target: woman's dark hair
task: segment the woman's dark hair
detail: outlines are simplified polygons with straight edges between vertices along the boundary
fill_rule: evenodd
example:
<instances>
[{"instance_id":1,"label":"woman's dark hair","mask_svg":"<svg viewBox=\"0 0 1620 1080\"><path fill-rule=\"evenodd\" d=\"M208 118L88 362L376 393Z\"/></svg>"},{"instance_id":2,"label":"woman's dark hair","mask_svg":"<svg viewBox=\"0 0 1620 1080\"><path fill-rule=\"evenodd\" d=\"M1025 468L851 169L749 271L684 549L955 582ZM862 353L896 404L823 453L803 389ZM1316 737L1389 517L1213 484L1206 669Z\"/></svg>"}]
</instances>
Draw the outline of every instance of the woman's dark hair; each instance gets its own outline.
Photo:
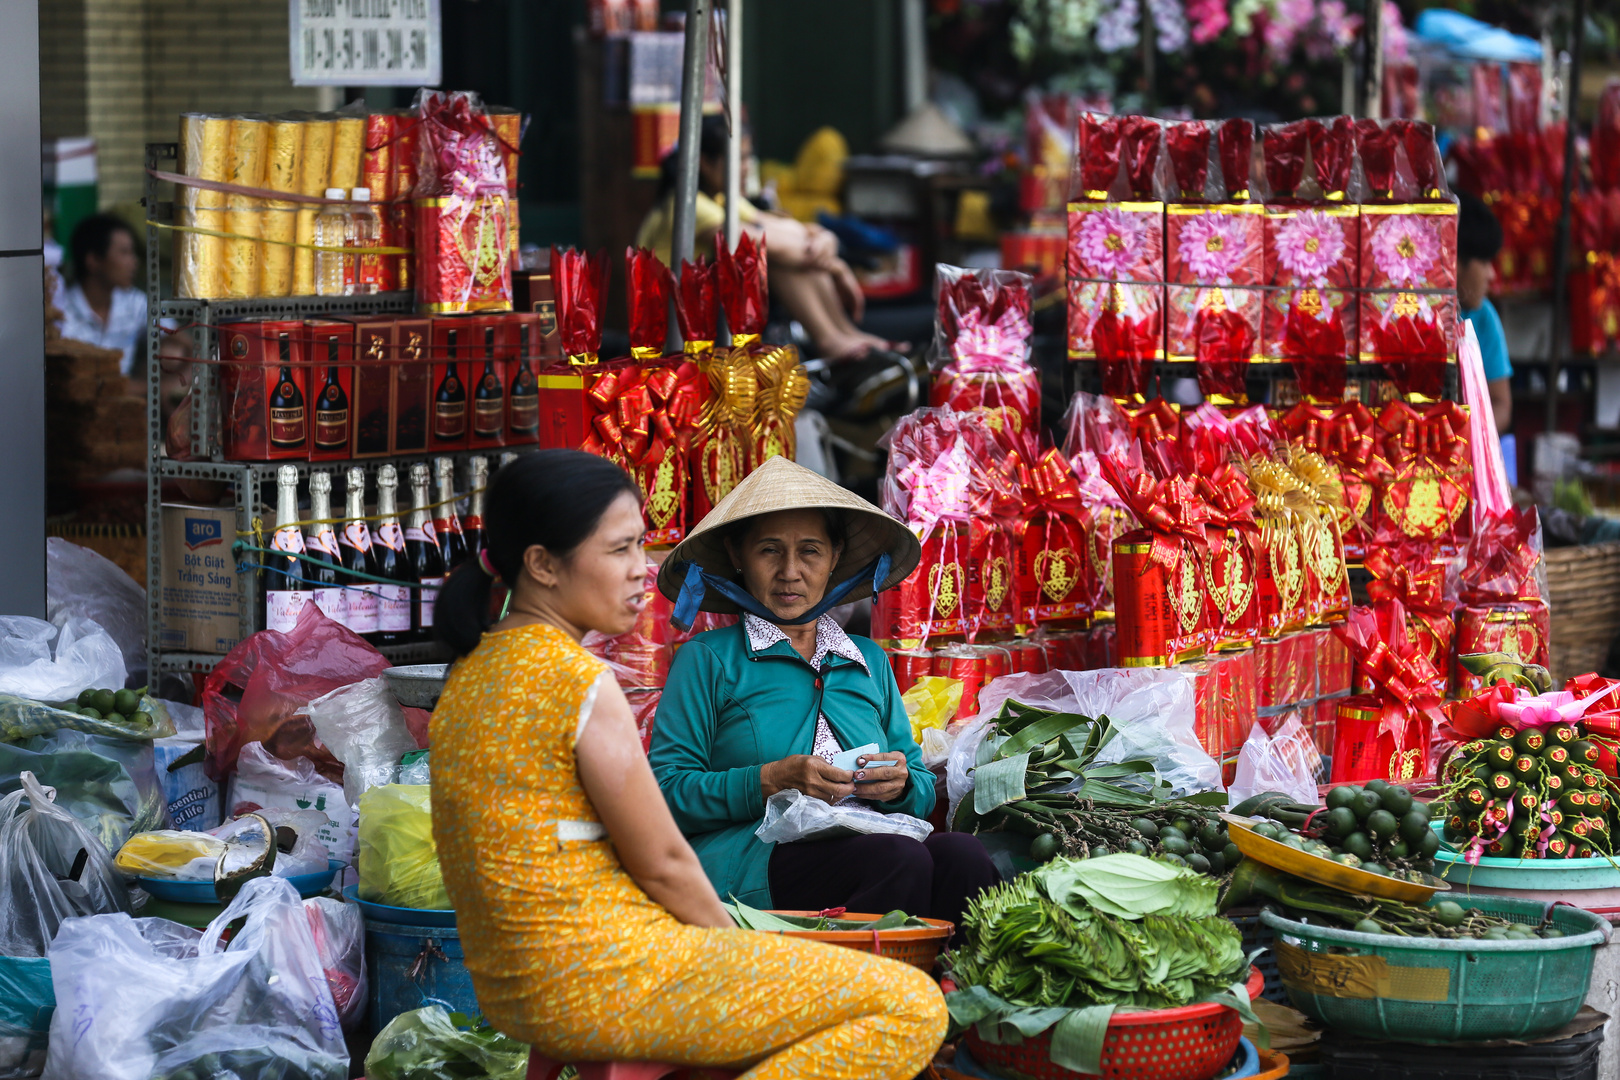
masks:
<instances>
[{"instance_id":1,"label":"woman's dark hair","mask_svg":"<svg viewBox=\"0 0 1620 1080\"><path fill-rule=\"evenodd\" d=\"M134 230L127 221L111 213L97 213L84 218L75 226L70 241L70 252L75 281L82 283L88 275L88 258L93 255L99 258L106 256L114 235L120 231L128 233L134 242L135 236Z\"/></svg>"},{"instance_id":2,"label":"woman's dark hair","mask_svg":"<svg viewBox=\"0 0 1620 1080\"><path fill-rule=\"evenodd\" d=\"M537 545L564 559L595 531L609 505L626 493L642 498L637 484L625 470L604 458L578 450L548 449L524 454L497 471L486 496L484 521L489 561L508 587L518 580L527 548ZM475 558L456 568L440 592L435 609L435 637L459 658L472 651L492 623L491 596L493 581Z\"/></svg>"},{"instance_id":3,"label":"woman's dark hair","mask_svg":"<svg viewBox=\"0 0 1620 1080\"><path fill-rule=\"evenodd\" d=\"M717 114L707 114L703 119L699 144L701 158L711 160L726 156L730 136L725 116ZM660 176L659 199L666 197L675 191L678 156L678 147L672 149L660 162Z\"/></svg>"},{"instance_id":4,"label":"woman's dark hair","mask_svg":"<svg viewBox=\"0 0 1620 1080\"><path fill-rule=\"evenodd\" d=\"M1458 235L1458 257L1460 261L1474 259L1486 262L1494 261L1503 244L1503 232L1499 221L1486 203L1476 196L1462 192L1459 196Z\"/></svg>"}]
</instances>

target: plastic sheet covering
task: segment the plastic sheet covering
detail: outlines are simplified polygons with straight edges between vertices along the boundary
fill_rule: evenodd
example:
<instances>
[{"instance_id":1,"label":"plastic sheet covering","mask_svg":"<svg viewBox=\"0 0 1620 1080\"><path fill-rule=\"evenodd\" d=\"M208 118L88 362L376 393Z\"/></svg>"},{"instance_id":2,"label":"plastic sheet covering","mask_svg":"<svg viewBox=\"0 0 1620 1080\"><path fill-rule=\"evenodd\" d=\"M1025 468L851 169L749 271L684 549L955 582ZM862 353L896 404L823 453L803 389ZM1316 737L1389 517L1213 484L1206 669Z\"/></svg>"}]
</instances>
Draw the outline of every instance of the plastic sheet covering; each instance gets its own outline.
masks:
<instances>
[{"instance_id":1,"label":"plastic sheet covering","mask_svg":"<svg viewBox=\"0 0 1620 1080\"><path fill-rule=\"evenodd\" d=\"M950 803L948 820L953 820L959 803L974 790L971 771L990 724L1008 698L1033 707L1094 717L1107 715L1118 732L1096 757L1099 765L1133 759L1152 761L1158 777L1180 793L1220 789L1221 767L1199 745L1195 728L1195 698L1191 671L1140 668L1015 674L994 680L979 692L980 712L961 729L947 759L947 787Z\"/></svg>"},{"instance_id":2,"label":"plastic sheet covering","mask_svg":"<svg viewBox=\"0 0 1620 1080\"><path fill-rule=\"evenodd\" d=\"M395 782L398 778L401 758L417 749L416 741L408 730L404 713L383 679L379 677L365 680L335 690L308 704L308 716L320 740L344 766L343 783L345 797L350 806L357 806L361 794L369 788Z\"/></svg>"},{"instance_id":3,"label":"plastic sheet covering","mask_svg":"<svg viewBox=\"0 0 1620 1080\"><path fill-rule=\"evenodd\" d=\"M1317 800L1317 778L1323 762L1310 734L1306 731L1298 713L1290 713L1273 734L1268 734L1263 723L1256 723L1239 754L1234 780L1228 789L1229 800L1234 804L1262 792L1284 792L1297 802L1313 805Z\"/></svg>"},{"instance_id":4,"label":"plastic sheet covering","mask_svg":"<svg viewBox=\"0 0 1620 1080\"><path fill-rule=\"evenodd\" d=\"M830 805L820 799L804 795L795 789L786 789L773 794L766 802L763 821L754 834L767 844L828 839L859 834L897 834L921 841L931 834L933 826L926 821L909 815L884 813L857 805Z\"/></svg>"},{"instance_id":5,"label":"plastic sheet covering","mask_svg":"<svg viewBox=\"0 0 1620 1080\"><path fill-rule=\"evenodd\" d=\"M92 620L105 630L119 647L129 671L146 667L147 605L147 593L121 567L94 551L57 537L48 537L47 542L47 613L53 619L69 616L78 616Z\"/></svg>"},{"instance_id":6,"label":"plastic sheet covering","mask_svg":"<svg viewBox=\"0 0 1620 1080\"><path fill-rule=\"evenodd\" d=\"M118 644L100 625L85 617L68 614L52 622L21 616L0 616L0 693L43 701L63 701L74 698L85 688L124 688L128 671ZM13 737L0 728L0 737Z\"/></svg>"},{"instance_id":7,"label":"plastic sheet covering","mask_svg":"<svg viewBox=\"0 0 1620 1080\"><path fill-rule=\"evenodd\" d=\"M25 772L21 789L0 800L0 957L42 957L63 921L78 916L130 911L130 898L106 847L71 814L51 801L54 794Z\"/></svg>"},{"instance_id":8,"label":"plastic sheet covering","mask_svg":"<svg viewBox=\"0 0 1620 1080\"><path fill-rule=\"evenodd\" d=\"M44 1076L57 1080L149 1080L153 1078L206 1077L210 1080L348 1080L348 1058L339 1016L303 903L291 885L274 877L246 881L236 899L201 933L164 919L137 919L121 914L69 921L52 944L50 956L57 1003ZM226 929L239 919L244 922L226 944Z\"/></svg>"}]
</instances>

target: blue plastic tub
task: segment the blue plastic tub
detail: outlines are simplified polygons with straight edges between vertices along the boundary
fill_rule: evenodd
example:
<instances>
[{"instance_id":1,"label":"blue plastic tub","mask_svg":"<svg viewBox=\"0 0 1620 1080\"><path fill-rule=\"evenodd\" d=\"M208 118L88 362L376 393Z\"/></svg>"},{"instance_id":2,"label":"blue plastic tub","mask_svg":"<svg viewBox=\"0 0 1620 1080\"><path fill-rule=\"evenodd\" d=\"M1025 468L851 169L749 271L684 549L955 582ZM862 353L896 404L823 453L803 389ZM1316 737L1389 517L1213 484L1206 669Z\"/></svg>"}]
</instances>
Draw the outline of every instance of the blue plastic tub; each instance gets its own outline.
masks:
<instances>
[{"instance_id":1,"label":"blue plastic tub","mask_svg":"<svg viewBox=\"0 0 1620 1080\"><path fill-rule=\"evenodd\" d=\"M374 1033L400 1014L435 1002L472 1016L480 1012L456 928L415 926L384 922L366 917L365 960L369 984L368 1020Z\"/></svg>"}]
</instances>

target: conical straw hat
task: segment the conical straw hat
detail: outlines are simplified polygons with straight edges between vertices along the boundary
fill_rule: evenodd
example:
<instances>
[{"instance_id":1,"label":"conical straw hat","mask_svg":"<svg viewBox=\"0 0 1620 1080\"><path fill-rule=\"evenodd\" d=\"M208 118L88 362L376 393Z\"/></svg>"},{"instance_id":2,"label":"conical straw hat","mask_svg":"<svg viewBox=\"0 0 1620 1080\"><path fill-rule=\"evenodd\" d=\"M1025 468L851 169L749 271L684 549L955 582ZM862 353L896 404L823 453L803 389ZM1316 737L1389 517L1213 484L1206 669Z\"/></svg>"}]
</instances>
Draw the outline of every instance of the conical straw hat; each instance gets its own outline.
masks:
<instances>
[{"instance_id":1,"label":"conical straw hat","mask_svg":"<svg viewBox=\"0 0 1620 1080\"><path fill-rule=\"evenodd\" d=\"M711 574L735 581L739 579L723 541L737 523L756 516L784 510L829 509L842 513L846 534L845 547L828 582L828 590L863 571L883 552L890 554L891 568L881 587L885 589L899 584L916 568L921 556L920 543L905 525L870 502L780 455L768 459L726 495L670 554L659 569L658 586L665 597L676 599L683 583L686 563L695 563ZM706 590L700 609L718 613L737 613L737 606L714 589ZM845 603L869 596L873 591L869 582L855 586L845 598Z\"/></svg>"}]
</instances>

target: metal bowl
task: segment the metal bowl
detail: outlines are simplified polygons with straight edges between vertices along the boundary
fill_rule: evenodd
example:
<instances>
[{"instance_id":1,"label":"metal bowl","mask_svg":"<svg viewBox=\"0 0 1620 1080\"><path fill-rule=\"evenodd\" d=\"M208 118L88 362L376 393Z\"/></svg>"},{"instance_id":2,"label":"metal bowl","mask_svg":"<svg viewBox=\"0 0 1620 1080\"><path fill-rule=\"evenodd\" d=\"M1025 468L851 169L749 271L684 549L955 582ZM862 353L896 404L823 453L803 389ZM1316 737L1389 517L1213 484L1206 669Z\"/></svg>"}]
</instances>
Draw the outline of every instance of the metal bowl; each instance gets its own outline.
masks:
<instances>
[{"instance_id":1,"label":"metal bowl","mask_svg":"<svg viewBox=\"0 0 1620 1080\"><path fill-rule=\"evenodd\" d=\"M449 664L421 664L417 665L390 667L383 674L400 705L431 710L436 706L445 685Z\"/></svg>"}]
</instances>

